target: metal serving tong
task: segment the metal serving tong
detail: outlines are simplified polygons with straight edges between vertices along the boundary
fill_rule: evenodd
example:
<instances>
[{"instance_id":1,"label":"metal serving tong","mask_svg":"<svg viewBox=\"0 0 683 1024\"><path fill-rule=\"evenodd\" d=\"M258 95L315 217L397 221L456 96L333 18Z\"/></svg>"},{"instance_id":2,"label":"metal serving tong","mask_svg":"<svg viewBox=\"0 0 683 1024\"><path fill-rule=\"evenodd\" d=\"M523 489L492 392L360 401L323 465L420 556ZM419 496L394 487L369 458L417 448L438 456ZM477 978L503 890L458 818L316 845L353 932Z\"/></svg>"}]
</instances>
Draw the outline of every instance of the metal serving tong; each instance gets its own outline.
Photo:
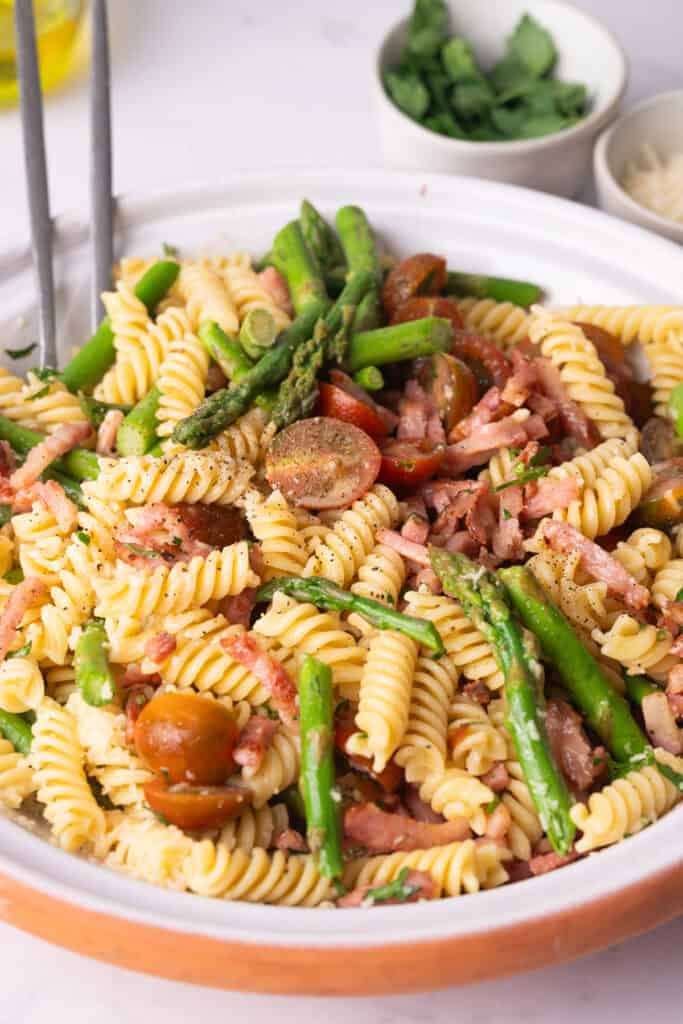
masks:
<instances>
[{"instance_id":1,"label":"metal serving tong","mask_svg":"<svg viewBox=\"0 0 683 1024\"><path fill-rule=\"evenodd\" d=\"M42 101L32 0L15 0L16 42L25 168L27 181L33 256L38 288L40 319L39 352L41 368L57 367L55 303L52 246L53 228L50 212ZM92 40L90 122L90 184L92 240L91 318L94 331L102 316L100 293L110 287L113 256L113 220L110 99L110 72L106 0L92 0Z\"/></svg>"}]
</instances>

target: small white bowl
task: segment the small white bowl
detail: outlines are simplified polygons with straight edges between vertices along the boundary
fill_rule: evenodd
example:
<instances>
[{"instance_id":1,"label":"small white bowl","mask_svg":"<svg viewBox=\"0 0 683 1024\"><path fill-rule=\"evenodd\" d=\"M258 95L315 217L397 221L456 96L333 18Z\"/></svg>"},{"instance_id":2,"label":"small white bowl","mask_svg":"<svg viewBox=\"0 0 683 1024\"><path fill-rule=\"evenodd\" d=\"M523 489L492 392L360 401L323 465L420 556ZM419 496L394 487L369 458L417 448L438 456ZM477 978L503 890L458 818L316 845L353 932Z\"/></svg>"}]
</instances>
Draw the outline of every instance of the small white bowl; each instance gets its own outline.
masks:
<instances>
[{"instance_id":1,"label":"small white bowl","mask_svg":"<svg viewBox=\"0 0 683 1024\"><path fill-rule=\"evenodd\" d=\"M523 14L528 12L553 34L560 55L555 74L562 80L586 83L592 104L588 116L567 130L537 139L505 142L470 142L447 137L426 129L403 113L385 93L383 73L397 64L405 39L409 19L404 19L383 38L376 55L374 79L375 105L384 159L393 167L415 170L455 173L522 185L568 197L576 196L584 185L590 170L593 145L600 131L615 117L627 82L627 60L618 42L598 20L563 0L449 0L452 30L470 41L483 68L491 67L502 54L505 41Z\"/></svg>"},{"instance_id":2,"label":"small white bowl","mask_svg":"<svg viewBox=\"0 0 683 1024\"><path fill-rule=\"evenodd\" d=\"M632 162L642 163L642 146L648 142L663 159L683 150L683 91L671 91L651 98L636 106L620 118L602 134L595 148L594 167L599 204L606 211L683 244L683 225L659 215L631 198L621 184L627 165Z\"/></svg>"}]
</instances>

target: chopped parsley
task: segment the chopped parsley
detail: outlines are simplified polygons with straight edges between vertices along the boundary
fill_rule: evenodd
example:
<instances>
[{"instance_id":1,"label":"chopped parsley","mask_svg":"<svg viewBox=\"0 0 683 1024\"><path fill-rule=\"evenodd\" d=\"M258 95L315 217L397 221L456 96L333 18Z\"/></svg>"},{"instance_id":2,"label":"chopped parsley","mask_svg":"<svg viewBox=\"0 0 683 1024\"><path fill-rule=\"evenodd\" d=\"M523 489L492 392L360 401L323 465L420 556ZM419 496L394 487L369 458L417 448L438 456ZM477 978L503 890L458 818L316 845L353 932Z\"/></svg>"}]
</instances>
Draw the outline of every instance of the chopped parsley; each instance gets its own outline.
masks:
<instances>
[{"instance_id":1,"label":"chopped parsley","mask_svg":"<svg viewBox=\"0 0 683 1024\"><path fill-rule=\"evenodd\" d=\"M417 893L420 887L411 884L407 882L407 877L409 873L409 869L405 866L393 882L371 889L367 893L365 899L370 902L375 903L385 902L389 900L396 900L400 902L404 902Z\"/></svg>"},{"instance_id":2,"label":"chopped parsley","mask_svg":"<svg viewBox=\"0 0 683 1024\"><path fill-rule=\"evenodd\" d=\"M683 600L683 588L679 589L674 598L675 603L676 602L682 602Z\"/></svg>"},{"instance_id":3,"label":"chopped parsley","mask_svg":"<svg viewBox=\"0 0 683 1024\"><path fill-rule=\"evenodd\" d=\"M149 558L158 558L163 559L163 554L153 549L145 548L133 543L125 543L124 546L139 556Z\"/></svg>"},{"instance_id":4,"label":"chopped parsley","mask_svg":"<svg viewBox=\"0 0 683 1024\"><path fill-rule=\"evenodd\" d=\"M19 567L15 567L8 571L3 578L7 582L14 585L24 581L24 575L23 570Z\"/></svg>"},{"instance_id":5,"label":"chopped parsley","mask_svg":"<svg viewBox=\"0 0 683 1024\"><path fill-rule=\"evenodd\" d=\"M75 533L75 537L83 544L86 546L89 546L91 542L91 537L86 531L82 530L77 530Z\"/></svg>"},{"instance_id":6,"label":"chopped parsley","mask_svg":"<svg viewBox=\"0 0 683 1024\"><path fill-rule=\"evenodd\" d=\"M179 251L178 247L172 244L163 241L162 246L162 251L164 256L170 259L177 259L179 255Z\"/></svg>"},{"instance_id":7,"label":"chopped parsley","mask_svg":"<svg viewBox=\"0 0 683 1024\"><path fill-rule=\"evenodd\" d=\"M35 367L29 372L35 377L43 382L47 382L53 379L59 375L59 371L54 368L48 367L43 368Z\"/></svg>"},{"instance_id":8,"label":"chopped parsley","mask_svg":"<svg viewBox=\"0 0 683 1024\"><path fill-rule=\"evenodd\" d=\"M500 803L501 799L499 795L495 795L489 803L484 806L484 810L487 815L491 815Z\"/></svg>"},{"instance_id":9,"label":"chopped parsley","mask_svg":"<svg viewBox=\"0 0 683 1024\"><path fill-rule=\"evenodd\" d=\"M5 349L5 353L13 360L17 360L29 355L38 347L38 342L34 342L23 348L17 349Z\"/></svg>"},{"instance_id":10,"label":"chopped parsley","mask_svg":"<svg viewBox=\"0 0 683 1024\"><path fill-rule=\"evenodd\" d=\"M24 401L27 402L39 399L45 397L49 394L50 389L50 385L48 382L44 387L35 392L28 395L24 398Z\"/></svg>"},{"instance_id":11,"label":"chopped parsley","mask_svg":"<svg viewBox=\"0 0 683 1024\"><path fill-rule=\"evenodd\" d=\"M33 642L29 641L21 647L13 651L7 653L6 659L10 659L22 657L26 657L31 654L32 647L32 643Z\"/></svg>"}]
</instances>

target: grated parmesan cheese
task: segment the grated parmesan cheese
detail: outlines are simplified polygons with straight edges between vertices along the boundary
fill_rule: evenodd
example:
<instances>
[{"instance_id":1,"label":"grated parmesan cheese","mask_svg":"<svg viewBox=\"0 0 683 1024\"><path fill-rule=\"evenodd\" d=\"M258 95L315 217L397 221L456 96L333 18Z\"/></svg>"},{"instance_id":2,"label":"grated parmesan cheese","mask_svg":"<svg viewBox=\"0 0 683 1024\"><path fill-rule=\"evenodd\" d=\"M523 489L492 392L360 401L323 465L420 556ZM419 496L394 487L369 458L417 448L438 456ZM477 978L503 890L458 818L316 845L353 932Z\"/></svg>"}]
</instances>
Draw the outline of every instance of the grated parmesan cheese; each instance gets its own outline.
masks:
<instances>
[{"instance_id":1,"label":"grated parmesan cheese","mask_svg":"<svg viewBox=\"0 0 683 1024\"><path fill-rule=\"evenodd\" d=\"M622 186L629 196L642 206L665 218L683 224L683 151L674 153L668 157L662 159L652 145L646 143L642 146L640 163L628 163L622 182Z\"/></svg>"}]
</instances>

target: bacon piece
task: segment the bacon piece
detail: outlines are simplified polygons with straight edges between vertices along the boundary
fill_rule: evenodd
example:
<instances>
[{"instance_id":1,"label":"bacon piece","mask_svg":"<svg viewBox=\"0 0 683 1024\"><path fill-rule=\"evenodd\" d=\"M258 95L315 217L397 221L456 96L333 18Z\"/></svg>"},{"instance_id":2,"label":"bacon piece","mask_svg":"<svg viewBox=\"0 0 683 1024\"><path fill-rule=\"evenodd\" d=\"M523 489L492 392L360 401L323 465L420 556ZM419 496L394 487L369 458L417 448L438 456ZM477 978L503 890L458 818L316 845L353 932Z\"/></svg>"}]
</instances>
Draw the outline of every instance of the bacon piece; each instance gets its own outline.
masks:
<instances>
[{"instance_id":1,"label":"bacon piece","mask_svg":"<svg viewBox=\"0 0 683 1024\"><path fill-rule=\"evenodd\" d=\"M429 536L430 528L430 524L427 518L413 513L406 521L401 528L400 534L409 541L421 545L425 545Z\"/></svg>"},{"instance_id":2,"label":"bacon piece","mask_svg":"<svg viewBox=\"0 0 683 1024\"><path fill-rule=\"evenodd\" d=\"M643 586L637 583L621 564L599 546L568 524L555 521L546 521L543 525L543 536L552 549L562 554L567 555L575 551L579 552L583 569L594 578L606 583L611 593L621 595L625 603L635 612L647 607L650 599L649 591Z\"/></svg>"},{"instance_id":3,"label":"bacon piece","mask_svg":"<svg viewBox=\"0 0 683 1024\"><path fill-rule=\"evenodd\" d=\"M535 360L539 390L548 398L555 402L558 409L562 427L565 433L575 438L579 445L590 450L597 445L601 439L598 429L579 405L568 397L565 391L559 371L549 359L540 357Z\"/></svg>"},{"instance_id":4,"label":"bacon piece","mask_svg":"<svg viewBox=\"0 0 683 1024\"><path fill-rule=\"evenodd\" d=\"M280 663L261 649L249 634L244 633L236 636L223 638L221 644L228 654L236 661L248 668L264 685L270 693L273 706L284 723L290 725L298 718L298 700L296 687Z\"/></svg>"},{"instance_id":5,"label":"bacon piece","mask_svg":"<svg viewBox=\"0 0 683 1024\"><path fill-rule=\"evenodd\" d=\"M419 794L419 788L416 784L408 783L403 790L403 800L407 811L410 816L417 821L429 824L444 824L445 818L433 810L431 805L422 800Z\"/></svg>"},{"instance_id":6,"label":"bacon piece","mask_svg":"<svg viewBox=\"0 0 683 1024\"><path fill-rule=\"evenodd\" d=\"M158 673L144 673L138 664L129 664L119 681L120 687L127 689L135 686L148 685L154 687L161 685L162 679Z\"/></svg>"},{"instance_id":7,"label":"bacon piece","mask_svg":"<svg viewBox=\"0 0 683 1024\"><path fill-rule=\"evenodd\" d=\"M253 714L248 720L241 732L233 751L234 761L242 766L258 768L261 764L272 742L273 737L278 727L278 722L263 715Z\"/></svg>"},{"instance_id":8,"label":"bacon piece","mask_svg":"<svg viewBox=\"0 0 683 1024\"><path fill-rule=\"evenodd\" d=\"M577 860L580 855L574 851L565 855L561 855L554 852L536 855L529 860L528 864L531 875L536 876L542 875L558 869Z\"/></svg>"},{"instance_id":9,"label":"bacon piece","mask_svg":"<svg viewBox=\"0 0 683 1024\"><path fill-rule=\"evenodd\" d=\"M329 379L331 383L345 391L353 397L367 405L378 415L389 433L393 432L399 424L399 416L389 409L375 401L370 394L358 385L345 373L337 368L329 371ZM398 398L400 402L400 393Z\"/></svg>"},{"instance_id":10,"label":"bacon piece","mask_svg":"<svg viewBox=\"0 0 683 1024\"><path fill-rule=\"evenodd\" d=\"M177 645L176 637L166 632L162 632L149 638L146 642L144 648L144 652L145 656L155 663L160 664L165 661L175 652Z\"/></svg>"},{"instance_id":11,"label":"bacon piece","mask_svg":"<svg viewBox=\"0 0 683 1024\"><path fill-rule=\"evenodd\" d=\"M283 275L274 266L268 266L258 274L259 281L276 305L290 317L294 315L294 310L291 301L288 285Z\"/></svg>"},{"instance_id":12,"label":"bacon piece","mask_svg":"<svg viewBox=\"0 0 683 1024\"><path fill-rule=\"evenodd\" d=\"M676 717L667 697L663 690L646 695L642 700L641 707L645 729L654 746L663 748L674 755L680 754L683 748L683 736L676 723Z\"/></svg>"},{"instance_id":13,"label":"bacon piece","mask_svg":"<svg viewBox=\"0 0 683 1024\"><path fill-rule=\"evenodd\" d=\"M105 414L104 418L97 431L96 448L97 454L105 456L114 456L116 449L116 439L118 430L124 419L124 415L121 410L111 409Z\"/></svg>"},{"instance_id":14,"label":"bacon piece","mask_svg":"<svg viewBox=\"0 0 683 1024\"><path fill-rule=\"evenodd\" d=\"M401 903L413 903L425 899L433 899L437 895L438 887L430 875L424 871L410 870L405 879L407 885L414 887L418 890L406 899L390 899L382 901L379 905L386 906ZM376 884L370 883L353 889L338 900L336 906L342 908L357 908L365 905L369 906L373 905L367 894L380 886Z\"/></svg>"},{"instance_id":15,"label":"bacon piece","mask_svg":"<svg viewBox=\"0 0 683 1024\"><path fill-rule=\"evenodd\" d=\"M485 708L491 702L491 692L484 683L477 681L468 681L463 687L463 693L470 698Z\"/></svg>"},{"instance_id":16,"label":"bacon piece","mask_svg":"<svg viewBox=\"0 0 683 1024\"><path fill-rule=\"evenodd\" d=\"M30 510L34 502L38 501L45 505L54 516L61 530L66 533L71 532L77 524L78 510L75 504L69 499L61 485L56 481L51 480L46 482L37 481L29 487L17 492L12 503L13 512L26 511Z\"/></svg>"},{"instance_id":17,"label":"bacon piece","mask_svg":"<svg viewBox=\"0 0 683 1024\"><path fill-rule=\"evenodd\" d=\"M529 360L520 350L513 350L511 356L513 367L513 374L506 382L502 392L503 401L517 408L525 405L537 380L537 372L534 362Z\"/></svg>"},{"instance_id":18,"label":"bacon piece","mask_svg":"<svg viewBox=\"0 0 683 1024\"><path fill-rule=\"evenodd\" d=\"M229 382L220 366L216 363L211 363L207 372L205 385L207 392L213 392L221 389L226 386Z\"/></svg>"},{"instance_id":19,"label":"bacon piece","mask_svg":"<svg viewBox=\"0 0 683 1024\"><path fill-rule=\"evenodd\" d=\"M521 423L509 416L495 422L491 422L482 426L462 440L447 446L444 464L449 473L455 475L460 474L473 467L486 462L503 447L515 446L522 447L528 439L526 425L529 421Z\"/></svg>"},{"instance_id":20,"label":"bacon piece","mask_svg":"<svg viewBox=\"0 0 683 1024\"><path fill-rule=\"evenodd\" d=\"M13 472L10 478L11 485L18 491L31 486L51 463L76 447L91 436L92 431L89 423L82 422L63 425L30 450L24 464Z\"/></svg>"},{"instance_id":21,"label":"bacon piece","mask_svg":"<svg viewBox=\"0 0 683 1024\"><path fill-rule=\"evenodd\" d=\"M433 400L415 379L411 379L406 382L403 396L399 402L399 422L396 435L398 440L430 441L434 446L445 443L445 434L438 410Z\"/></svg>"},{"instance_id":22,"label":"bacon piece","mask_svg":"<svg viewBox=\"0 0 683 1024\"><path fill-rule=\"evenodd\" d=\"M606 762L601 756L604 752L598 749L593 750L583 730L581 718L568 703L560 699L551 699L548 703L545 723L550 744L554 757L571 786L578 792L583 792L590 788L605 768Z\"/></svg>"},{"instance_id":23,"label":"bacon piece","mask_svg":"<svg viewBox=\"0 0 683 1024\"><path fill-rule=\"evenodd\" d=\"M500 802L495 808L488 819L485 833L486 837L495 840L503 840L507 834L512 822L511 815L506 805Z\"/></svg>"},{"instance_id":24,"label":"bacon piece","mask_svg":"<svg viewBox=\"0 0 683 1024\"><path fill-rule=\"evenodd\" d=\"M670 631L674 637L683 626L683 601L666 601L658 619L658 624Z\"/></svg>"},{"instance_id":25,"label":"bacon piece","mask_svg":"<svg viewBox=\"0 0 683 1024\"><path fill-rule=\"evenodd\" d=\"M290 827L282 831L277 836L274 844L277 849L285 851L306 853L310 850L307 842L303 835Z\"/></svg>"},{"instance_id":26,"label":"bacon piece","mask_svg":"<svg viewBox=\"0 0 683 1024\"><path fill-rule=\"evenodd\" d=\"M524 489L524 501L521 513L524 517L531 519L537 519L550 514L557 508L561 509L566 508L579 497L580 491L578 482L574 477L562 478L564 479L545 478L527 484Z\"/></svg>"},{"instance_id":27,"label":"bacon piece","mask_svg":"<svg viewBox=\"0 0 683 1024\"><path fill-rule=\"evenodd\" d=\"M29 576L15 586L0 616L0 662L4 659L16 637L18 628L27 610L35 605L47 592L47 585L38 578Z\"/></svg>"},{"instance_id":28,"label":"bacon piece","mask_svg":"<svg viewBox=\"0 0 683 1024\"><path fill-rule=\"evenodd\" d=\"M467 838L471 834L467 818L460 818L447 822L436 824L416 821L399 814L390 814L380 809L376 804L367 803L353 805L347 809L344 815L344 835L363 847L370 853L375 854L424 849L447 844Z\"/></svg>"},{"instance_id":29,"label":"bacon piece","mask_svg":"<svg viewBox=\"0 0 683 1024\"><path fill-rule=\"evenodd\" d=\"M421 569L416 573L410 589L418 590L422 587L426 587L431 594L440 594L442 591L441 583L435 572L430 568L426 567Z\"/></svg>"},{"instance_id":30,"label":"bacon piece","mask_svg":"<svg viewBox=\"0 0 683 1024\"><path fill-rule=\"evenodd\" d=\"M495 386L487 390L468 415L458 422L449 433L448 439L450 443L455 443L466 438L477 431L483 426L498 420L514 411L512 406L503 401L501 389Z\"/></svg>"},{"instance_id":31,"label":"bacon piece","mask_svg":"<svg viewBox=\"0 0 683 1024\"><path fill-rule=\"evenodd\" d=\"M428 505L438 513L438 518L433 527L432 536L436 544L446 544L460 526L460 520L464 518L466 528L469 534L478 545L485 545L495 526L495 518L490 502L490 487L487 481L463 480L458 481L438 480L424 486L422 492Z\"/></svg>"},{"instance_id":32,"label":"bacon piece","mask_svg":"<svg viewBox=\"0 0 683 1024\"><path fill-rule=\"evenodd\" d=\"M513 372L511 362L494 342L489 339L477 334L465 331L456 331L452 354L469 364L470 360L483 366L495 385L502 388Z\"/></svg>"},{"instance_id":33,"label":"bacon piece","mask_svg":"<svg viewBox=\"0 0 683 1024\"><path fill-rule=\"evenodd\" d=\"M510 783L510 777L504 762L497 762L492 769L481 777L482 783L487 786L495 793L503 793Z\"/></svg>"},{"instance_id":34,"label":"bacon piece","mask_svg":"<svg viewBox=\"0 0 683 1024\"><path fill-rule=\"evenodd\" d=\"M0 476L8 478L16 467L16 458L13 450L7 441L2 440L0 443Z\"/></svg>"},{"instance_id":35,"label":"bacon piece","mask_svg":"<svg viewBox=\"0 0 683 1024\"><path fill-rule=\"evenodd\" d=\"M519 518L523 504L523 487L514 484L499 493L499 519L498 524L493 533L492 545L495 556L503 560L522 560L525 555L523 544L523 536L520 525Z\"/></svg>"},{"instance_id":36,"label":"bacon piece","mask_svg":"<svg viewBox=\"0 0 683 1024\"><path fill-rule=\"evenodd\" d=\"M683 695L683 665L676 665L670 669L667 682L667 693L673 695Z\"/></svg>"},{"instance_id":37,"label":"bacon piece","mask_svg":"<svg viewBox=\"0 0 683 1024\"><path fill-rule=\"evenodd\" d=\"M151 566L155 567L162 562L169 565L185 562L196 556L205 556L213 549L210 545L193 537L184 516L178 508L161 503L152 503L128 511L127 518L131 525L129 529L118 531L115 536L115 550L118 557L129 564L141 567Z\"/></svg>"},{"instance_id":38,"label":"bacon piece","mask_svg":"<svg viewBox=\"0 0 683 1024\"><path fill-rule=\"evenodd\" d=\"M431 563L427 547L410 541L399 533L395 531L382 528L377 533L377 540L380 544L384 544L394 549L405 558L425 567L431 567Z\"/></svg>"},{"instance_id":39,"label":"bacon piece","mask_svg":"<svg viewBox=\"0 0 683 1024\"><path fill-rule=\"evenodd\" d=\"M238 595L223 598L218 605L218 611L223 614L230 624L237 625L241 625L248 629L250 624L252 612L255 604L255 597L257 592L257 588L247 588Z\"/></svg>"}]
</instances>

